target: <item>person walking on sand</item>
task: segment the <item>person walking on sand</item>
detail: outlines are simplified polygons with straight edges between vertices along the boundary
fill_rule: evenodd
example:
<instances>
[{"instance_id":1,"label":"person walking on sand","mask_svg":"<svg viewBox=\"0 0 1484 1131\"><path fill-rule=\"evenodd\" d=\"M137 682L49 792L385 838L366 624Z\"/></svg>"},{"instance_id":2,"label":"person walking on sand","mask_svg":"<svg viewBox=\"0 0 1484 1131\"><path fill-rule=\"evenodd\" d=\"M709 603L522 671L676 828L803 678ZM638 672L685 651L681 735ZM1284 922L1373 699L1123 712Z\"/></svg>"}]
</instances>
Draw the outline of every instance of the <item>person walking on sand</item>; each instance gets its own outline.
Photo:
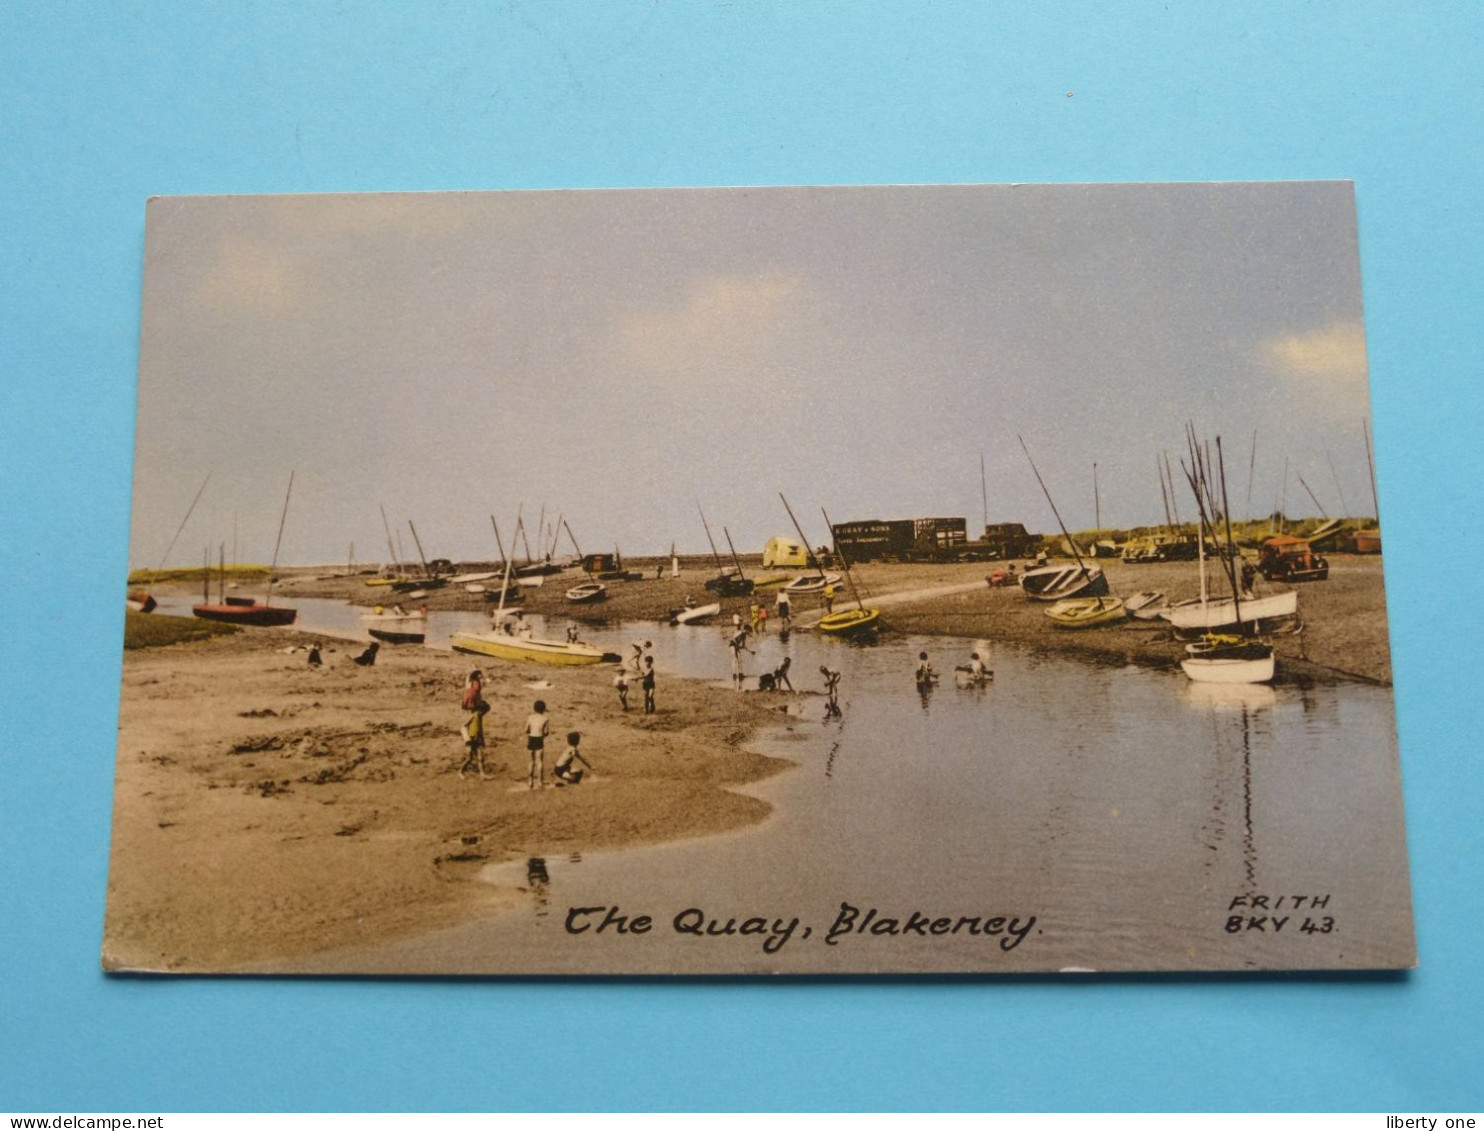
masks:
<instances>
[{"instance_id":1,"label":"person walking on sand","mask_svg":"<svg viewBox=\"0 0 1484 1131\"><path fill-rule=\"evenodd\" d=\"M790 597L786 590L781 589L777 595L776 604L776 611L780 624L780 631L787 632L791 627L791 610Z\"/></svg>"},{"instance_id":2,"label":"person walking on sand","mask_svg":"<svg viewBox=\"0 0 1484 1131\"><path fill-rule=\"evenodd\" d=\"M525 732L530 760L528 779L528 787L532 790L545 787L544 756L544 741L550 730L550 721L546 714L546 703L538 699L534 704L533 712L526 721Z\"/></svg>"},{"instance_id":3,"label":"person walking on sand","mask_svg":"<svg viewBox=\"0 0 1484 1131\"><path fill-rule=\"evenodd\" d=\"M461 706L464 711L471 712L475 710L477 705L482 699L482 670L473 668L469 673L462 691Z\"/></svg>"},{"instance_id":4,"label":"person walking on sand","mask_svg":"<svg viewBox=\"0 0 1484 1131\"><path fill-rule=\"evenodd\" d=\"M819 670L825 681L825 693L827 697L826 708L826 718L840 717L842 713L838 701L838 689L841 677L841 673L822 664Z\"/></svg>"},{"instance_id":5,"label":"person walking on sand","mask_svg":"<svg viewBox=\"0 0 1484 1131\"><path fill-rule=\"evenodd\" d=\"M732 653L732 678L740 689L744 679L741 657L742 652L752 652L746 647L748 636L746 630L740 629L727 641Z\"/></svg>"},{"instance_id":6,"label":"person walking on sand","mask_svg":"<svg viewBox=\"0 0 1484 1131\"><path fill-rule=\"evenodd\" d=\"M316 641L310 647L307 659L308 666L316 668L320 667L322 663L320 644Z\"/></svg>"},{"instance_id":7,"label":"person walking on sand","mask_svg":"<svg viewBox=\"0 0 1484 1131\"><path fill-rule=\"evenodd\" d=\"M560 787L566 784L579 784L584 775L584 771L575 767L573 763L578 760L590 771L595 772L594 768L582 754L579 749L581 734L574 731L567 734L567 746L560 756L553 769L554 784Z\"/></svg>"},{"instance_id":8,"label":"person walking on sand","mask_svg":"<svg viewBox=\"0 0 1484 1131\"><path fill-rule=\"evenodd\" d=\"M655 714L655 677L654 660L652 656L645 656L645 668L641 683L644 696L644 714Z\"/></svg>"},{"instance_id":9,"label":"person walking on sand","mask_svg":"<svg viewBox=\"0 0 1484 1131\"><path fill-rule=\"evenodd\" d=\"M825 615L832 615L835 592L835 588L833 583L827 583L823 591L823 597L826 611Z\"/></svg>"},{"instance_id":10,"label":"person walking on sand","mask_svg":"<svg viewBox=\"0 0 1484 1131\"><path fill-rule=\"evenodd\" d=\"M614 679L614 686L617 692L622 711L627 712L629 708L628 702L629 682L626 673L621 667Z\"/></svg>"},{"instance_id":11,"label":"person walking on sand","mask_svg":"<svg viewBox=\"0 0 1484 1131\"><path fill-rule=\"evenodd\" d=\"M471 765L477 768L481 780L486 780L488 775L484 758L485 740L484 718L491 708L486 701L480 698L461 729L466 749L466 756L459 770L459 776L462 780Z\"/></svg>"}]
</instances>

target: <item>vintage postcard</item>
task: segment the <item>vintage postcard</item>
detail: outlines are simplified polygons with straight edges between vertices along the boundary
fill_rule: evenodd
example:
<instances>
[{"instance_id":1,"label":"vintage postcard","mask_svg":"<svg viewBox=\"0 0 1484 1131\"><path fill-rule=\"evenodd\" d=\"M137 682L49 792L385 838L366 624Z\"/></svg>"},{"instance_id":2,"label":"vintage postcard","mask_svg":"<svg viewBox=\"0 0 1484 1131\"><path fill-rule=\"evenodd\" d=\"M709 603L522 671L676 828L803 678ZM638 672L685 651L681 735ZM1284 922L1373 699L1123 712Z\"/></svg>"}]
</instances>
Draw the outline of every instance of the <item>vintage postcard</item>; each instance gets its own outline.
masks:
<instances>
[{"instance_id":1,"label":"vintage postcard","mask_svg":"<svg viewBox=\"0 0 1484 1131\"><path fill-rule=\"evenodd\" d=\"M1383 580L1353 186L1327 183L861 187L158 198L148 204L134 492L104 967L118 971L364 974L856 974L1405 969L1415 956Z\"/></svg>"}]
</instances>

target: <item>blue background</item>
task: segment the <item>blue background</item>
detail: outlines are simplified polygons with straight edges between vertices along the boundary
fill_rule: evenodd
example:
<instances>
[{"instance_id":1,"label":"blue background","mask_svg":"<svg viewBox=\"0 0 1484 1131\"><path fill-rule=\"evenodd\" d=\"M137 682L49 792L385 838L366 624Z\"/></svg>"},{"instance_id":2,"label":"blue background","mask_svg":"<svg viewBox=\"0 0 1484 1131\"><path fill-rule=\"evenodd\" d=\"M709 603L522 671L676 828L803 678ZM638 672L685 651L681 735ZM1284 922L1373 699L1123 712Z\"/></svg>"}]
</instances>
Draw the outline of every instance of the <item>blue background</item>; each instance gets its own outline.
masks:
<instances>
[{"instance_id":1,"label":"blue background","mask_svg":"<svg viewBox=\"0 0 1484 1131\"><path fill-rule=\"evenodd\" d=\"M1480 814L1477 564L1480 560L1481 73L1484 9L1475 2L846 4L842 3L33 3L0 2L0 571L7 583L0 613L0 1109L95 1110L824 1107L1477 1110L1481 1107ZM1356 181L1409 830L1422 968L1408 977L800 982L378 982L106 979L98 971L111 801L145 199L151 194L758 184L1305 179Z\"/></svg>"}]
</instances>

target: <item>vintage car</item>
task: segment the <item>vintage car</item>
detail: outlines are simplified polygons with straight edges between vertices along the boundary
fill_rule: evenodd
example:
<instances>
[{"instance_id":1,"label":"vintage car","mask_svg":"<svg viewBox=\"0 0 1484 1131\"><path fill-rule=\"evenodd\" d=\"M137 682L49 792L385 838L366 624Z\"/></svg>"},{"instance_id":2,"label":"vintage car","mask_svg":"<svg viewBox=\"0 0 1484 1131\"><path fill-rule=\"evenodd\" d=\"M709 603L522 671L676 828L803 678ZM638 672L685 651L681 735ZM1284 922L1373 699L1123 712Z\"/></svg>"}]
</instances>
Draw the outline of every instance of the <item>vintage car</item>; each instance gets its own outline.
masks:
<instances>
[{"instance_id":1,"label":"vintage car","mask_svg":"<svg viewBox=\"0 0 1484 1131\"><path fill-rule=\"evenodd\" d=\"M1299 582L1324 580L1328 578L1329 562L1321 555L1315 553L1309 541L1291 536L1275 536L1264 541L1261 546L1257 570L1269 581Z\"/></svg>"}]
</instances>

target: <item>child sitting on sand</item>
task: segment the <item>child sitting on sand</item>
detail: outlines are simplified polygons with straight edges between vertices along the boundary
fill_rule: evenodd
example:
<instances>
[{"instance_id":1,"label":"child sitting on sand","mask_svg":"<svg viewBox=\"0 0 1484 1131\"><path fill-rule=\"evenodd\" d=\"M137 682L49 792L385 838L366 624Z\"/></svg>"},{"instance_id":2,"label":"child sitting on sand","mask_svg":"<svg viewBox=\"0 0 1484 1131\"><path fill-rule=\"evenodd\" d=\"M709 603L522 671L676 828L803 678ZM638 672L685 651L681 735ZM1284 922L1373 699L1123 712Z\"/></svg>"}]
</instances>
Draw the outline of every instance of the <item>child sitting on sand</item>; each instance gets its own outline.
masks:
<instances>
[{"instance_id":1,"label":"child sitting on sand","mask_svg":"<svg viewBox=\"0 0 1484 1131\"><path fill-rule=\"evenodd\" d=\"M574 767L574 761L580 761L590 772L594 769L578 749L581 738L580 732L569 732L567 736L568 745L555 764L553 775L557 786L580 783L584 775L584 771Z\"/></svg>"}]
</instances>

